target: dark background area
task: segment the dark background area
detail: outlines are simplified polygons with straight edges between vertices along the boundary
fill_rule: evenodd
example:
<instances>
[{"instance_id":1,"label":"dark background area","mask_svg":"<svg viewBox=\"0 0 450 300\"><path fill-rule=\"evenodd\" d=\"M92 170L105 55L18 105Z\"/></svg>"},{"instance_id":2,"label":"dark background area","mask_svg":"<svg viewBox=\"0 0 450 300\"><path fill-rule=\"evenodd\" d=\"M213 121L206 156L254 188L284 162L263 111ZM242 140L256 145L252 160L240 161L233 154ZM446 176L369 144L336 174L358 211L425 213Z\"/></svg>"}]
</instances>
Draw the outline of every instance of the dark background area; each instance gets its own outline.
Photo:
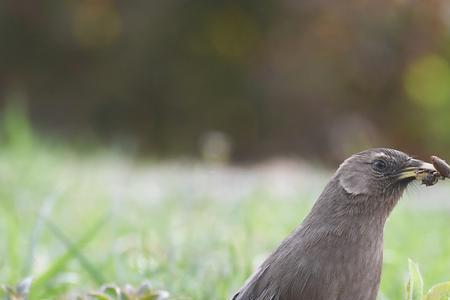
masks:
<instances>
[{"instance_id":1,"label":"dark background area","mask_svg":"<svg viewBox=\"0 0 450 300\"><path fill-rule=\"evenodd\" d=\"M178 0L126 1L95 0L73 1L30 1L17 0L0 2L0 94L2 113L11 102L22 101L36 131L68 141L72 139L93 139L104 145L117 141L129 144L140 154L151 154L163 157L181 155L202 157L205 140L226 148L233 161L252 161L278 155L292 155L334 162L354 151L373 146L391 146L419 155L437 154L450 156L450 34L450 4L446 1L292 1L194 1Z\"/></svg>"}]
</instances>

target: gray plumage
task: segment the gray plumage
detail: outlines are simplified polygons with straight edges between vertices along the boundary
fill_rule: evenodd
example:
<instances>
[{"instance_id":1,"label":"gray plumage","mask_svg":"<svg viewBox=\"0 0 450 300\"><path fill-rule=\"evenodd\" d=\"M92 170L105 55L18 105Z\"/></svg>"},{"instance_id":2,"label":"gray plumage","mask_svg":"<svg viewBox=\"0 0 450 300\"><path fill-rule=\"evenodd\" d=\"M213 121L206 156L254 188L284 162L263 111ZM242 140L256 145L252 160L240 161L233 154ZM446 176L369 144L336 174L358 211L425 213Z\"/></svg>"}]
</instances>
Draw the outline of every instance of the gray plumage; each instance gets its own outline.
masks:
<instances>
[{"instance_id":1,"label":"gray plumage","mask_svg":"<svg viewBox=\"0 0 450 300\"><path fill-rule=\"evenodd\" d=\"M430 165L410 157L404 153L396 150L380 148L367 150L352 156L343 162L330 181L301 225L289 236L281 244L266 260L234 296L232 300L374 300L378 292L383 256L383 230L386 219L409 183L415 179L412 171L433 169Z\"/></svg>"}]
</instances>

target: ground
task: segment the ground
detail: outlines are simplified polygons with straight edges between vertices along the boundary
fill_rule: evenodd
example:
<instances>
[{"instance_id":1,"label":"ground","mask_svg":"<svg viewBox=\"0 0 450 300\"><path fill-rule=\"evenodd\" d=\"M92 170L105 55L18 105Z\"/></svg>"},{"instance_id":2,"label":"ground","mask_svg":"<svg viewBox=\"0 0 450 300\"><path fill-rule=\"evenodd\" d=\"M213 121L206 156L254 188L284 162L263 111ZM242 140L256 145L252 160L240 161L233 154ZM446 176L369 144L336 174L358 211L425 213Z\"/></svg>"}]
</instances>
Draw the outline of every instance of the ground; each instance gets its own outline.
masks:
<instances>
[{"instance_id":1,"label":"ground","mask_svg":"<svg viewBox=\"0 0 450 300\"><path fill-rule=\"evenodd\" d=\"M275 160L248 167L228 166L180 161L160 161L145 159L131 159L127 155L114 150L76 150L59 144L43 143L29 137L11 143L0 149L0 234L5 242L0 245L0 282L12 284L31 274L34 278L31 299L50 299L93 289L107 282L138 284L148 278L157 287L166 289L177 299L225 299L233 293L264 258L303 218L320 192L333 171L303 163L286 160ZM385 258L379 299L400 300L407 274L408 257L420 264L427 290L434 283L450 280L450 256L450 180L432 187L417 185L408 190L389 220L385 230Z\"/></svg>"}]
</instances>

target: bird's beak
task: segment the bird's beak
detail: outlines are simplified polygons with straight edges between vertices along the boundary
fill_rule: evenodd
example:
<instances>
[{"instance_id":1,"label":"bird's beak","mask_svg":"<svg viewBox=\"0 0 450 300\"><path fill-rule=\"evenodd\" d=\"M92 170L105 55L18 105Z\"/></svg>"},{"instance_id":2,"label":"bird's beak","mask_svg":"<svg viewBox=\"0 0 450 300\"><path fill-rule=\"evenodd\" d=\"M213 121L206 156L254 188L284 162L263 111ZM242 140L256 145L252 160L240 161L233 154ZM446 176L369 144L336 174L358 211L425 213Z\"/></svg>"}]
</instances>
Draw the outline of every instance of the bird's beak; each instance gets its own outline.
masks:
<instances>
[{"instance_id":1,"label":"bird's beak","mask_svg":"<svg viewBox=\"0 0 450 300\"><path fill-rule=\"evenodd\" d=\"M410 159L400 173L398 179L414 178L418 180L422 180L430 174L435 173L437 172L433 165L429 163L420 160L414 159Z\"/></svg>"}]
</instances>

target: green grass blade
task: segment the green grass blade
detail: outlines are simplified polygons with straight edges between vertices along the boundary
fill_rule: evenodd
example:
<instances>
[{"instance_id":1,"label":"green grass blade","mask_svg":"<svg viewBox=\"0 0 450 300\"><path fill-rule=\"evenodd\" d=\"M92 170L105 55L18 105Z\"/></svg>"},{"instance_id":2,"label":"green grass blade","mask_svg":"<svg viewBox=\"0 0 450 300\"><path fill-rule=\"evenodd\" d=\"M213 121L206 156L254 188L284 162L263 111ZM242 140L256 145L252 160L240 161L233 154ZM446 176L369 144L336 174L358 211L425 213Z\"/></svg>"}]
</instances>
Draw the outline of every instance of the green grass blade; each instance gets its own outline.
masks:
<instances>
[{"instance_id":1,"label":"green grass blade","mask_svg":"<svg viewBox=\"0 0 450 300\"><path fill-rule=\"evenodd\" d=\"M409 270L409 278L408 282L406 286L406 291L405 300L421 300L423 295L423 282L418 265L415 263L410 259L408 260Z\"/></svg>"},{"instance_id":2,"label":"green grass blade","mask_svg":"<svg viewBox=\"0 0 450 300\"><path fill-rule=\"evenodd\" d=\"M11 282L15 282L20 279L21 253L19 238L20 236L20 224L18 219L15 214L9 214L7 213L3 215L6 224L6 242L5 248L7 256L6 262L11 266L7 275L7 279Z\"/></svg>"},{"instance_id":3,"label":"green grass blade","mask_svg":"<svg viewBox=\"0 0 450 300\"><path fill-rule=\"evenodd\" d=\"M52 231L56 238L58 238L74 256L78 260L80 264L90 275L93 280L99 285L105 282L105 278L98 270L82 253L69 239L56 225L51 222L52 221L47 220L47 224L50 230Z\"/></svg>"},{"instance_id":4,"label":"green grass blade","mask_svg":"<svg viewBox=\"0 0 450 300\"><path fill-rule=\"evenodd\" d=\"M89 228L81 238L69 248L68 248L66 252L57 259L54 262L44 273L37 277L35 279L31 289L31 295L42 289L45 284L51 279L55 277L65 266L70 260L74 258L76 251L79 251L85 246L92 240L107 221L107 216L103 216L90 228Z\"/></svg>"},{"instance_id":5,"label":"green grass blade","mask_svg":"<svg viewBox=\"0 0 450 300\"><path fill-rule=\"evenodd\" d=\"M44 221L49 218L55 203L61 196L61 192L57 192L47 197L44 201L42 205L32 230L30 237L29 247L26 255L25 260L22 271L22 276L24 277L29 276L31 271L33 268L33 264L35 252L36 245L43 231L44 225Z\"/></svg>"}]
</instances>

